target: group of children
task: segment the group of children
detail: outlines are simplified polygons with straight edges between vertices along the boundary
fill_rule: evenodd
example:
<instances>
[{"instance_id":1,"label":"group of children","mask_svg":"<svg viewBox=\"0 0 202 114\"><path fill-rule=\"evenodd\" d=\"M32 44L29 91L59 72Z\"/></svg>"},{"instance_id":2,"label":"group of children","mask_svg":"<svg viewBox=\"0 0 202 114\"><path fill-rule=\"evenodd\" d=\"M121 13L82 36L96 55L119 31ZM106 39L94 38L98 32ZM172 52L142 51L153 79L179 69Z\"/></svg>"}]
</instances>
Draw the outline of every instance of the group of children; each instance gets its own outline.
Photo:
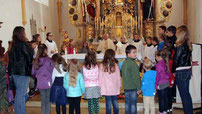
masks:
<instances>
[{"instance_id":1,"label":"group of children","mask_svg":"<svg viewBox=\"0 0 202 114\"><path fill-rule=\"evenodd\" d=\"M140 48L141 45L128 45L125 50L127 57L122 64L120 68L117 59L115 58L115 54L114 50L110 49L106 50L103 61L99 65L96 59L96 53L90 49L86 50L86 55L83 66L80 65L78 60L74 59L68 60L68 63L66 63L61 54L54 54L51 59L47 56L47 48L45 44L39 44L36 57L33 63L32 72L32 76L36 76L37 80L37 87L40 91L41 95L42 112L43 114L50 113L50 104L55 102L56 106L56 112L59 114L60 112L60 106L62 106L62 112L65 114L66 112L66 104L69 104L69 113L73 114L75 109L77 114L81 113L80 112L80 107L81 97L84 93L84 98L88 100L88 106L90 114L99 113L99 105L98 100L102 95L105 96L106 104L106 113L109 114L111 113L111 104L112 102L114 114L119 114L118 98L116 96L120 94L121 82L121 75L122 77L123 85L125 97L125 114L137 114L137 102L138 94L142 93L143 95L145 114L149 113L154 114L155 112L155 104L154 97L157 89L159 101L159 113L166 113L172 111L172 97L168 96L169 95L170 83L169 84L171 74L169 69L169 59L173 53L168 54L172 49L173 42L166 41L164 44L165 34L161 34L159 39L155 38L148 37L146 40L147 45L143 49L143 67L146 72L145 72L141 81L138 64L136 62L137 54L142 51ZM138 43L140 40L137 38L134 42ZM155 66L155 70L150 70Z\"/></svg>"}]
</instances>

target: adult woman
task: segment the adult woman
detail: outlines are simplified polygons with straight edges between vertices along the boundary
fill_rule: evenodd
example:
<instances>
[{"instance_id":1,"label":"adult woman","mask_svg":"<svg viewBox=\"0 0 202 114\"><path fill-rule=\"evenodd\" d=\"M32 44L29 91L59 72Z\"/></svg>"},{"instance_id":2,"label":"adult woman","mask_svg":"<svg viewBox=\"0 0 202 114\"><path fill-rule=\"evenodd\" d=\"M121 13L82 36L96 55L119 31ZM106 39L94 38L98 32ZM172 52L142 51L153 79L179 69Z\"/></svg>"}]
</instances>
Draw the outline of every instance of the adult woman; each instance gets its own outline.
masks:
<instances>
[{"instance_id":1,"label":"adult woman","mask_svg":"<svg viewBox=\"0 0 202 114\"><path fill-rule=\"evenodd\" d=\"M14 28L12 39L12 46L10 51L9 52L9 60L8 69L9 75L13 77L16 88L16 93L14 105L14 109L16 114L26 114L25 106L27 94L26 96L26 92L27 90L29 79L30 74L31 76L32 62L33 57L32 52L26 40L26 36L24 27L18 26Z\"/></svg>"},{"instance_id":2,"label":"adult woman","mask_svg":"<svg viewBox=\"0 0 202 114\"><path fill-rule=\"evenodd\" d=\"M47 46L48 50L48 56L51 57L52 57L53 54L57 53L57 46L55 42L53 41L53 37L51 36L53 36L51 32L49 32L45 35L47 36L46 40L44 44Z\"/></svg>"},{"instance_id":3,"label":"adult woman","mask_svg":"<svg viewBox=\"0 0 202 114\"><path fill-rule=\"evenodd\" d=\"M183 25L183 26L178 27L177 32L176 48L173 60L173 66L172 70L174 74L175 72L176 78L175 76L176 84L178 87L182 102L184 109L184 113L187 114L193 114L193 110L192 99L189 92L189 81L191 78L191 56L192 48L191 44L189 40L189 32L186 26Z\"/></svg>"}]
</instances>

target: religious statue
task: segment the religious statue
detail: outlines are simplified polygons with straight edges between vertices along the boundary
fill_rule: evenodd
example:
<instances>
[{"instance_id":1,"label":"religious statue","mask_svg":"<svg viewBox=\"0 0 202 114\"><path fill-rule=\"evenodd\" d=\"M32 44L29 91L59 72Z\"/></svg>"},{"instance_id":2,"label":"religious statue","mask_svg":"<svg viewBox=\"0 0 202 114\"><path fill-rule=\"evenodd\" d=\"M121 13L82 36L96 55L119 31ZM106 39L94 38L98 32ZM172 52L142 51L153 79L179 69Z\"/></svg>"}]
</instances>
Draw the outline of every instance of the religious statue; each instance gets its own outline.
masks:
<instances>
[{"instance_id":1,"label":"religious statue","mask_svg":"<svg viewBox=\"0 0 202 114\"><path fill-rule=\"evenodd\" d=\"M121 12L117 12L116 15L116 26L122 26L122 17Z\"/></svg>"},{"instance_id":2,"label":"religious statue","mask_svg":"<svg viewBox=\"0 0 202 114\"><path fill-rule=\"evenodd\" d=\"M63 41L63 45L66 45L66 47L69 42L68 32L66 30L63 35L63 39L64 37Z\"/></svg>"}]
</instances>

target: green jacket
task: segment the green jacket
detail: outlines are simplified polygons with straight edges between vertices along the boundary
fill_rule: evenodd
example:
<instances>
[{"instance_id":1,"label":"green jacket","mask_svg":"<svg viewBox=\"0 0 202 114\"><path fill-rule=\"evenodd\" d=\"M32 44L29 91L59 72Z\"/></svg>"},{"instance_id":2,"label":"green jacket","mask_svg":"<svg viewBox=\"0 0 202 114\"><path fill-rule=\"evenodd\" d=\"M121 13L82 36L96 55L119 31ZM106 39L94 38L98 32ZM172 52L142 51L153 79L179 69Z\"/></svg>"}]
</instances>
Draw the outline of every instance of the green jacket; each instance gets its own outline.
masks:
<instances>
[{"instance_id":1,"label":"green jacket","mask_svg":"<svg viewBox=\"0 0 202 114\"><path fill-rule=\"evenodd\" d=\"M121 71L123 83L124 90L133 90L135 89L140 90L141 88L141 82L140 78L139 67L133 59L129 57L127 57L122 66Z\"/></svg>"}]
</instances>

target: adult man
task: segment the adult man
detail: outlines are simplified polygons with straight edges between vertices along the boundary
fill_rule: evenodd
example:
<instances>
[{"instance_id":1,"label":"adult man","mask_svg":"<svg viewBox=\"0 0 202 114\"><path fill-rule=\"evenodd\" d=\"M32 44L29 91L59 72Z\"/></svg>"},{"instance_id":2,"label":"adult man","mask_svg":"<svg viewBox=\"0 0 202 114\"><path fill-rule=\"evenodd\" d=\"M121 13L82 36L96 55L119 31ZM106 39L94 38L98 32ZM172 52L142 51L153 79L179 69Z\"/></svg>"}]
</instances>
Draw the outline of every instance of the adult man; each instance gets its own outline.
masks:
<instances>
[{"instance_id":1,"label":"adult man","mask_svg":"<svg viewBox=\"0 0 202 114\"><path fill-rule=\"evenodd\" d=\"M115 50L115 46L112 40L108 38L109 35L108 34L104 34L103 38L104 38L99 44L97 50L97 51L101 51L102 53L106 53L104 52L108 49L111 49Z\"/></svg>"}]
</instances>

